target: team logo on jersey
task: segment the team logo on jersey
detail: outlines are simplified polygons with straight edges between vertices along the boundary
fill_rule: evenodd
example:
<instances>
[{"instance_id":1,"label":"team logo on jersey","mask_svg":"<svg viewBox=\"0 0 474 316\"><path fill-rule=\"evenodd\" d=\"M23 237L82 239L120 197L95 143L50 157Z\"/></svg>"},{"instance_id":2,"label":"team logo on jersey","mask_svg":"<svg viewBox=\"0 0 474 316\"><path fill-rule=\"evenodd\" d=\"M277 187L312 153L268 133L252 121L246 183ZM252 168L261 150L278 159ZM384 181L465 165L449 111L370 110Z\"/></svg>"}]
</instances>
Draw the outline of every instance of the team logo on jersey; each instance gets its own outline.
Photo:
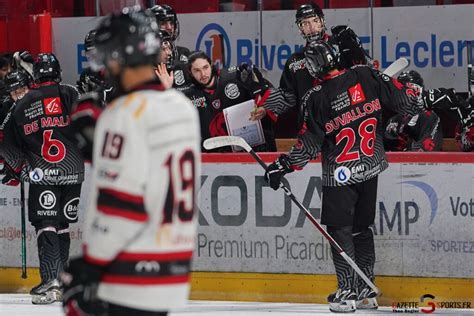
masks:
<instances>
[{"instance_id":1,"label":"team logo on jersey","mask_svg":"<svg viewBox=\"0 0 474 316\"><path fill-rule=\"evenodd\" d=\"M181 55L179 59L181 61L185 63L189 62L188 61L188 57L184 55Z\"/></svg>"},{"instance_id":2,"label":"team logo on jersey","mask_svg":"<svg viewBox=\"0 0 474 316\"><path fill-rule=\"evenodd\" d=\"M351 99L351 104L353 105L357 104L366 100L364 93L360 84L361 83L359 83L354 86L349 88L349 92Z\"/></svg>"},{"instance_id":3,"label":"team logo on jersey","mask_svg":"<svg viewBox=\"0 0 474 316\"><path fill-rule=\"evenodd\" d=\"M39 168L35 168L35 169L29 172L29 178L34 182L38 182L42 180L44 176L44 172Z\"/></svg>"},{"instance_id":4,"label":"team logo on jersey","mask_svg":"<svg viewBox=\"0 0 474 316\"><path fill-rule=\"evenodd\" d=\"M72 221L73 221L77 220L78 216L78 209L79 201L79 197L76 197L67 202L63 209L63 213L66 218Z\"/></svg>"},{"instance_id":5,"label":"team logo on jersey","mask_svg":"<svg viewBox=\"0 0 474 316\"><path fill-rule=\"evenodd\" d=\"M184 74L182 70L178 70L174 71L174 80L175 84L179 86L184 84L185 83L185 79Z\"/></svg>"},{"instance_id":6,"label":"team logo on jersey","mask_svg":"<svg viewBox=\"0 0 474 316\"><path fill-rule=\"evenodd\" d=\"M239 97L240 96L240 92L238 87L237 85L233 83L230 83L226 85L224 91L226 96L230 99L235 99Z\"/></svg>"},{"instance_id":7,"label":"team logo on jersey","mask_svg":"<svg viewBox=\"0 0 474 316\"><path fill-rule=\"evenodd\" d=\"M290 62L289 69L293 72L295 72L299 70L305 69L305 59L299 59L301 60L297 60L291 63Z\"/></svg>"},{"instance_id":8,"label":"team logo on jersey","mask_svg":"<svg viewBox=\"0 0 474 316\"><path fill-rule=\"evenodd\" d=\"M59 97L54 97L56 98L47 98L43 99L43 103L46 116L47 115L57 115L62 114L62 112L61 101Z\"/></svg>"},{"instance_id":9,"label":"team logo on jersey","mask_svg":"<svg viewBox=\"0 0 474 316\"><path fill-rule=\"evenodd\" d=\"M51 191L47 190L42 192L39 197L39 203L41 206L43 208L48 210L53 208L56 204L56 198L55 194Z\"/></svg>"},{"instance_id":10,"label":"team logo on jersey","mask_svg":"<svg viewBox=\"0 0 474 316\"><path fill-rule=\"evenodd\" d=\"M337 182L342 184L348 182L351 177L351 172L348 167L343 166L339 166L341 167L336 168L334 172L334 175L335 179Z\"/></svg>"},{"instance_id":11,"label":"team logo on jersey","mask_svg":"<svg viewBox=\"0 0 474 316\"><path fill-rule=\"evenodd\" d=\"M196 108L202 108L206 107L206 98L204 97L198 97L200 98L196 98L191 100L193 104Z\"/></svg>"},{"instance_id":12,"label":"team logo on jersey","mask_svg":"<svg viewBox=\"0 0 474 316\"><path fill-rule=\"evenodd\" d=\"M212 105L215 109L219 109L221 105L220 99L215 99L217 100L212 101Z\"/></svg>"}]
</instances>

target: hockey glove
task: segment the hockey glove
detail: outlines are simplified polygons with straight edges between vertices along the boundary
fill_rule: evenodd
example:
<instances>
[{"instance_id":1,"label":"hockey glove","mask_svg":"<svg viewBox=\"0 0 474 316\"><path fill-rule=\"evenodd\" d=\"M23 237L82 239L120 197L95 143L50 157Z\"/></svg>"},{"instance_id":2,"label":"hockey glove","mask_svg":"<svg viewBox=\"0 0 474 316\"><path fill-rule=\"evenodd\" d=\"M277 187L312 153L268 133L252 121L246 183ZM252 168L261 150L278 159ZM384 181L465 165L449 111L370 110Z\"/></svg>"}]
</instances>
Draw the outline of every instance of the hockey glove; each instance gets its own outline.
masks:
<instances>
[{"instance_id":1,"label":"hockey glove","mask_svg":"<svg viewBox=\"0 0 474 316\"><path fill-rule=\"evenodd\" d=\"M97 291L100 278L102 274L102 267L96 266L85 262L83 258L79 257L71 260L69 265L63 273L61 273L60 278L64 286L63 297L63 310L66 316L108 315L107 310L107 304L99 299L97 296Z\"/></svg>"},{"instance_id":2,"label":"hockey glove","mask_svg":"<svg viewBox=\"0 0 474 316\"><path fill-rule=\"evenodd\" d=\"M72 126L75 131L75 136L78 148L80 149L85 160L92 160L93 142L95 126L98 119L102 111L101 106L101 102L97 93L93 92L83 96L73 108L71 116Z\"/></svg>"},{"instance_id":3,"label":"hockey glove","mask_svg":"<svg viewBox=\"0 0 474 316\"><path fill-rule=\"evenodd\" d=\"M339 63L344 68L349 68L356 64L367 64L367 54L363 48L359 38L351 28L346 25L337 25L339 26L332 27L331 31L337 44L339 47L340 58Z\"/></svg>"},{"instance_id":4,"label":"hockey glove","mask_svg":"<svg viewBox=\"0 0 474 316\"><path fill-rule=\"evenodd\" d=\"M272 189L276 190L280 187L281 179L285 174L290 173L294 171L290 164L289 158L286 154L281 154L279 158L274 161L273 163L268 166L265 172L265 179L270 185Z\"/></svg>"},{"instance_id":5,"label":"hockey glove","mask_svg":"<svg viewBox=\"0 0 474 316\"><path fill-rule=\"evenodd\" d=\"M246 88L252 95L254 97L258 95L262 95L268 90L269 86L268 82L265 79L257 67L250 65L246 63L242 63L237 69L237 78Z\"/></svg>"}]
</instances>

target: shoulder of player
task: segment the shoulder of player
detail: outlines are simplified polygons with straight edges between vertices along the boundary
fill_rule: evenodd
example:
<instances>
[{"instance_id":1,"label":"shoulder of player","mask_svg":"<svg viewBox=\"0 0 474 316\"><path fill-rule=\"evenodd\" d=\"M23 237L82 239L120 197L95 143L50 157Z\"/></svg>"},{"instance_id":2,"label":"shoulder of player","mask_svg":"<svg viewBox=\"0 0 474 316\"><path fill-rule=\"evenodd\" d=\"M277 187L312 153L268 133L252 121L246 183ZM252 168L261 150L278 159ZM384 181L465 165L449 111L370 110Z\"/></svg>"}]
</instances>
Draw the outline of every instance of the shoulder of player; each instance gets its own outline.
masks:
<instances>
[{"instance_id":1,"label":"shoulder of player","mask_svg":"<svg viewBox=\"0 0 474 316\"><path fill-rule=\"evenodd\" d=\"M302 99L303 102L307 102L311 99L317 99L320 94L324 93L324 86L322 85L317 85L313 87L306 92Z\"/></svg>"},{"instance_id":2,"label":"shoulder of player","mask_svg":"<svg viewBox=\"0 0 474 316\"><path fill-rule=\"evenodd\" d=\"M76 93L78 95L80 95L80 93L76 86L68 84L62 83L61 82L58 86L62 91L66 91Z\"/></svg>"}]
</instances>

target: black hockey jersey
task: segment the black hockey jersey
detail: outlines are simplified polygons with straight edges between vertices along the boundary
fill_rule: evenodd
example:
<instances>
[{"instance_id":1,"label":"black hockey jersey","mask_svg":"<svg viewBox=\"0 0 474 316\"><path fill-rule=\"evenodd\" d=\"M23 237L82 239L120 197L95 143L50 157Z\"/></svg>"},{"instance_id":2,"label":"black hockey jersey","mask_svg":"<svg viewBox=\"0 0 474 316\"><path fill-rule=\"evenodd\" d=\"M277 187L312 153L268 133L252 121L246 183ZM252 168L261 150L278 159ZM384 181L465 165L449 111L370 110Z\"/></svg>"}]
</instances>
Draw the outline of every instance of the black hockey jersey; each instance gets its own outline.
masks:
<instances>
[{"instance_id":1,"label":"black hockey jersey","mask_svg":"<svg viewBox=\"0 0 474 316\"><path fill-rule=\"evenodd\" d=\"M180 46L176 46L176 49L177 55L175 59L175 63L187 63L188 61L188 57L191 53L189 49L185 47Z\"/></svg>"},{"instance_id":2,"label":"black hockey jersey","mask_svg":"<svg viewBox=\"0 0 474 316\"><path fill-rule=\"evenodd\" d=\"M303 128L298 136L298 143L290 150L290 160L293 168L298 169L322 152L323 186L337 186L362 182L375 176L387 168L388 164L383 146L383 127L381 119L382 107L388 106L397 113L410 116L414 116L420 111L414 92L397 81L366 66L356 66L327 77L322 84L310 89L303 99L303 105L305 112Z\"/></svg>"},{"instance_id":3,"label":"black hockey jersey","mask_svg":"<svg viewBox=\"0 0 474 316\"><path fill-rule=\"evenodd\" d=\"M242 82L237 79L237 71L235 67L220 70L216 75L213 88L207 89L193 85L182 91L192 102L199 112L201 128L201 135L203 140L211 137L228 135L223 113L224 109L237 104L253 99L251 92L246 88ZM266 117L262 121L262 126L266 142L266 145L257 146L254 150L261 151L275 151L276 149L273 132L273 124L270 119ZM230 151L230 147L223 150Z\"/></svg>"},{"instance_id":4,"label":"black hockey jersey","mask_svg":"<svg viewBox=\"0 0 474 316\"><path fill-rule=\"evenodd\" d=\"M180 62L176 62L178 63L175 63L172 70L173 72L173 78L174 82L172 87L180 91L184 90L188 87L192 85L192 82L189 74L188 67L187 63Z\"/></svg>"},{"instance_id":5,"label":"black hockey jersey","mask_svg":"<svg viewBox=\"0 0 474 316\"><path fill-rule=\"evenodd\" d=\"M46 185L58 185L77 184L82 182L84 178L84 164L82 156L75 144L75 140L70 123L70 117L71 107L78 97L78 92L73 86L49 83L33 88L25 97L18 101L14 109L11 121L17 135L17 145L23 152L28 163L27 168L22 174L23 181Z\"/></svg>"}]
</instances>

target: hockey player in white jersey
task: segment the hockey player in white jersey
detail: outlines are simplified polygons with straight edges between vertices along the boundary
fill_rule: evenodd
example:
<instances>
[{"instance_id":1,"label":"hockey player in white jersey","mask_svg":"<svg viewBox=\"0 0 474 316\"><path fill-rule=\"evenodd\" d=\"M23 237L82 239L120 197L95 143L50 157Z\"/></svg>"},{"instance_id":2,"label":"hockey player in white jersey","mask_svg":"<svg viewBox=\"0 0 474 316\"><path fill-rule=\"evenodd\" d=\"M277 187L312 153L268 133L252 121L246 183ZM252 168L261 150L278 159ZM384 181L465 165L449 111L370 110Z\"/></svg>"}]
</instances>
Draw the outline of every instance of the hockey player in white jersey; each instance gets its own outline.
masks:
<instances>
[{"instance_id":1,"label":"hockey player in white jersey","mask_svg":"<svg viewBox=\"0 0 474 316\"><path fill-rule=\"evenodd\" d=\"M126 8L119 14L106 17L97 30L95 41L96 51L91 63L104 66L109 77L123 94L106 107L99 117L95 131L93 158L94 167L91 200L85 219L84 252L81 258L73 260L63 278L65 288L63 305L66 315L167 315L168 310L184 305L188 297L191 263L197 227L197 219L195 207L196 185L200 171L200 133L198 114L191 103L185 96L173 89L165 91L155 77L154 66L161 43L155 18L137 8Z\"/></svg>"}]
</instances>

